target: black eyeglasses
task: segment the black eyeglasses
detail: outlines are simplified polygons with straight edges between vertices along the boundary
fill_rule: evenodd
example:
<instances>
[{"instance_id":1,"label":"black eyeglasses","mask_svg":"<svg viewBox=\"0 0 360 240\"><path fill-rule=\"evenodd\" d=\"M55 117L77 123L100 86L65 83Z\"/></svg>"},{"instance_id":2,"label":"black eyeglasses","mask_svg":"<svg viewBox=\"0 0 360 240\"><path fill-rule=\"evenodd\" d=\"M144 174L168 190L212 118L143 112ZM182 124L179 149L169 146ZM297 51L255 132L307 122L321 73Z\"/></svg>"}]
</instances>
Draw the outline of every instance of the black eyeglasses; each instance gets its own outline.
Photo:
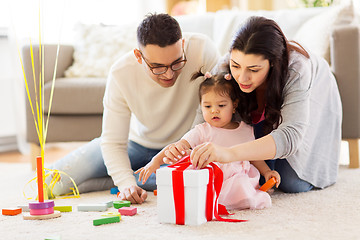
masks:
<instances>
[{"instance_id":1,"label":"black eyeglasses","mask_svg":"<svg viewBox=\"0 0 360 240\"><path fill-rule=\"evenodd\" d=\"M183 60L176 61L169 65L165 66L160 66L154 67L150 66L150 65L143 55L141 51L139 51L142 57L149 68L154 75L160 75L166 73L169 67L173 71L177 71L183 68L185 65L187 61L185 53L183 48L183 52L184 58Z\"/></svg>"}]
</instances>

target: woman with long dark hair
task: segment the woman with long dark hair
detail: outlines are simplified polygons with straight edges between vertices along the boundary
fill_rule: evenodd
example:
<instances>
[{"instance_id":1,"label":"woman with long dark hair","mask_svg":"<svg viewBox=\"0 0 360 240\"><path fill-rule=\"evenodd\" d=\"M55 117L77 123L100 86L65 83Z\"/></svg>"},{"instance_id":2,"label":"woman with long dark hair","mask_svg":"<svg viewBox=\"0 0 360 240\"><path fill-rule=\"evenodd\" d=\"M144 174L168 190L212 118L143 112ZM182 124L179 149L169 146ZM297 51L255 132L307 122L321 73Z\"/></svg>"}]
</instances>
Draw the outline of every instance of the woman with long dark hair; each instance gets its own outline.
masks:
<instances>
[{"instance_id":1,"label":"woman with long dark hair","mask_svg":"<svg viewBox=\"0 0 360 240\"><path fill-rule=\"evenodd\" d=\"M261 17L251 17L238 31L232 43L225 65L221 71L227 70L231 73L232 77L240 86L238 111L243 121L254 126L255 140L228 148L222 147L212 143L205 143L194 148L191 154L191 160L195 166L202 167L213 161L221 162L266 160L270 168L279 172L282 179L279 188L285 192L305 192L315 188L324 188L336 182L340 152L342 111L340 98L336 81L326 61L307 52L299 43L288 41L280 28L275 21Z\"/></svg>"}]
</instances>

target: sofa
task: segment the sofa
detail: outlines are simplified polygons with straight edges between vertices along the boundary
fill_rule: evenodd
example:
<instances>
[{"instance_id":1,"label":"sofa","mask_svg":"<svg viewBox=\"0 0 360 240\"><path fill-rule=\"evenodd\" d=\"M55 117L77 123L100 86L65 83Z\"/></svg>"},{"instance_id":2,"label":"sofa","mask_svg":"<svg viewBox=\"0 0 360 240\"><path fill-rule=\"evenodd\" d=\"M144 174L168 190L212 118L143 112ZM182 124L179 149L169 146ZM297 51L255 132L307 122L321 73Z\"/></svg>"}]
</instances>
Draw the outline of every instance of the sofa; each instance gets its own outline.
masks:
<instances>
[{"instance_id":1,"label":"sofa","mask_svg":"<svg viewBox=\"0 0 360 240\"><path fill-rule=\"evenodd\" d=\"M342 133L343 139L349 141L350 167L359 167L358 140L360 136L360 29L358 18L354 12L352 4L323 8L312 8L269 11L252 11L226 10L198 15L190 15L177 17L183 31L199 32L207 35L214 41L221 54L225 54L228 50L233 34L241 23L250 16L259 15L274 19L280 25L288 39L297 41L310 51L324 57L331 66L339 87L343 105L343 124ZM106 83L106 77L111 65L119 56L136 47L136 28L139 23L128 23L121 26L87 25L77 25L77 42L73 45L60 45L52 106L47 137L47 142L88 141L96 137L100 136L103 110L102 101ZM57 45L45 45L45 95L44 114L47 115L57 49ZM27 128L27 141L31 143L33 155L39 151L38 140L34 126L32 113L28 101L26 106ZM23 46L22 53L25 72L30 90L34 90L30 51L29 46ZM38 46L34 46L35 69L40 70L37 52Z\"/></svg>"}]
</instances>

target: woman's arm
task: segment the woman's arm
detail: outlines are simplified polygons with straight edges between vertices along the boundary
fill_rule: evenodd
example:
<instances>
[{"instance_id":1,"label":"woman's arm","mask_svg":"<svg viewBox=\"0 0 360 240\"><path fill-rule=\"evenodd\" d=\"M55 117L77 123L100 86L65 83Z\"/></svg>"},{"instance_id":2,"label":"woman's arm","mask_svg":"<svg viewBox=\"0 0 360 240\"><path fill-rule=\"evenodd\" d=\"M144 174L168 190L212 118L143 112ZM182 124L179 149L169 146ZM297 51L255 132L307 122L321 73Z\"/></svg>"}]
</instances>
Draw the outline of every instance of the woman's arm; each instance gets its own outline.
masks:
<instances>
[{"instance_id":1,"label":"woman's arm","mask_svg":"<svg viewBox=\"0 0 360 240\"><path fill-rule=\"evenodd\" d=\"M194 148L190 156L191 161L194 166L198 168L202 168L214 161L222 163L227 163L235 161L255 161L273 159L275 155L276 151L276 147L275 142L271 135L267 135L263 137L250 142L243 143L229 148L219 146L215 144L209 142L201 144Z\"/></svg>"},{"instance_id":2,"label":"woman's arm","mask_svg":"<svg viewBox=\"0 0 360 240\"><path fill-rule=\"evenodd\" d=\"M141 168L136 171L135 174L139 173L139 180L140 182L142 178L142 183L145 183L151 174L155 172L156 170L160 168L161 165L165 163L172 164L181 159L180 155L186 155L181 153L182 152L186 153L189 148L190 148L190 145L186 140L182 139L178 141L178 142L170 144L165 147L157 154L156 154L148 164ZM171 159L166 157L171 155ZM176 156L177 158L173 157ZM172 155L175 154L177 155Z\"/></svg>"},{"instance_id":3,"label":"woman's arm","mask_svg":"<svg viewBox=\"0 0 360 240\"><path fill-rule=\"evenodd\" d=\"M271 135L267 135L265 136L250 142L248 142L231 147L230 150L236 155L238 159L236 160L247 161L253 161L264 160L273 159L276 153L276 145L274 140L272 136Z\"/></svg>"}]
</instances>

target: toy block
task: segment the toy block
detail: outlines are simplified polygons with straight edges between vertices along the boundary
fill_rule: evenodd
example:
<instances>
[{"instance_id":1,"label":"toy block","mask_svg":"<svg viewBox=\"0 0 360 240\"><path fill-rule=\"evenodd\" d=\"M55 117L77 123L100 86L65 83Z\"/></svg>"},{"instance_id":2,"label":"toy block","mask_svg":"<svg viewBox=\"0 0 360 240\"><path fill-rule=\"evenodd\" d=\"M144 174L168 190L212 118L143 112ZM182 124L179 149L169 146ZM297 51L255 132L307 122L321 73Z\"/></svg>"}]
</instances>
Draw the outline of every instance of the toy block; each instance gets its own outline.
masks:
<instances>
[{"instance_id":1,"label":"toy block","mask_svg":"<svg viewBox=\"0 0 360 240\"><path fill-rule=\"evenodd\" d=\"M123 200L121 201L114 201L113 204L114 208L118 209L122 207L130 207L131 203L130 201Z\"/></svg>"},{"instance_id":2,"label":"toy block","mask_svg":"<svg viewBox=\"0 0 360 240\"><path fill-rule=\"evenodd\" d=\"M157 197L157 190L155 190L153 192L155 197L156 195Z\"/></svg>"},{"instance_id":3,"label":"toy block","mask_svg":"<svg viewBox=\"0 0 360 240\"><path fill-rule=\"evenodd\" d=\"M57 210L61 212L72 212L72 206L56 206L55 205L54 210Z\"/></svg>"},{"instance_id":4,"label":"toy block","mask_svg":"<svg viewBox=\"0 0 360 240\"><path fill-rule=\"evenodd\" d=\"M41 215L30 215L30 213L26 212L27 213L23 213L23 219L26 220L40 220L47 219L56 218L61 216L61 212L59 211L53 211L55 212L51 214Z\"/></svg>"},{"instance_id":5,"label":"toy block","mask_svg":"<svg viewBox=\"0 0 360 240\"><path fill-rule=\"evenodd\" d=\"M114 187L110 189L110 193L113 194L117 194L119 191L117 187Z\"/></svg>"},{"instance_id":6,"label":"toy block","mask_svg":"<svg viewBox=\"0 0 360 240\"><path fill-rule=\"evenodd\" d=\"M9 208L5 209L2 209L2 215L6 215L11 216L17 215L21 213L22 213L22 209L20 208Z\"/></svg>"},{"instance_id":7,"label":"toy block","mask_svg":"<svg viewBox=\"0 0 360 240\"><path fill-rule=\"evenodd\" d=\"M104 203L106 204L108 208L113 207L113 201L109 201Z\"/></svg>"},{"instance_id":8,"label":"toy block","mask_svg":"<svg viewBox=\"0 0 360 240\"><path fill-rule=\"evenodd\" d=\"M49 201L39 202L30 202L29 205L29 209L45 209L54 207L55 205L53 200L47 200Z\"/></svg>"},{"instance_id":9,"label":"toy block","mask_svg":"<svg viewBox=\"0 0 360 240\"><path fill-rule=\"evenodd\" d=\"M54 213L54 209L52 206L51 208L41 209L30 209L30 215L46 215Z\"/></svg>"},{"instance_id":10,"label":"toy block","mask_svg":"<svg viewBox=\"0 0 360 240\"><path fill-rule=\"evenodd\" d=\"M106 217L110 217L119 216L121 221L121 213L117 212L107 212L103 214L100 215Z\"/></svg>"},{"instance_id":11,"label":"toy block","mask_svg":"<svg viewBox=\"0 0 360 240\"><path fill-rule=\"evenodd\" d=\"M259 190L266 192L272 188L276 183L276 181L275 177L270 178L266 183L265 183L261 186Z\"/></svg>"},{"instance_id":12,"label":"toy block","mask_svg":"<svg viewBox=\"0 0 360 240\"><path fill-rule=\"evenodd\" d=\"M48 237L47 237L43 240L61 240L61 237L59 236L50 236Z\"/></svg>"},{"instance_id":13,"label":"toy block","mask_svg":"<svg viewBox=\"0 0 360 240\"><path fill-rule=\"evenodd\" d=\"M133 207L123 207L118 209L119 213L121 213L121 215L128 216L132 216L136 214L137 212L137 208Z\"/></svg>"},{"instance_id":14,"label":"toy block","mask_svg":"<svg viewBox=\"0 0 360 240\"><path fill-rule=\"evenodd\" d=\"M30 210L28 205L18 205L17 207L22 209L22 212L29 212Z\"/></svg>"},{"instance_id":15,"label":"toy block","mask_svg":"<svg viewBox=\"0 0 360 240\"><path fill-rule=\"evenodd\" d=\"M119 216L115 216L113 217L108 217L104 218L96 219L93 220L93 225L96 226L100 226L98 225L113 223L120 222L120 218Z\"/></svg>"},{"instance_id":16,"label":"toy block","mask_svg":"<svg viewBox=\"0 0 360 240\"><path fill-rule=\"evenodd\" d=\"M108 209L107 204L103 203L101 204L79 204L77 207L78 211L106 211Z\"/></svg>"}]
</instances>

